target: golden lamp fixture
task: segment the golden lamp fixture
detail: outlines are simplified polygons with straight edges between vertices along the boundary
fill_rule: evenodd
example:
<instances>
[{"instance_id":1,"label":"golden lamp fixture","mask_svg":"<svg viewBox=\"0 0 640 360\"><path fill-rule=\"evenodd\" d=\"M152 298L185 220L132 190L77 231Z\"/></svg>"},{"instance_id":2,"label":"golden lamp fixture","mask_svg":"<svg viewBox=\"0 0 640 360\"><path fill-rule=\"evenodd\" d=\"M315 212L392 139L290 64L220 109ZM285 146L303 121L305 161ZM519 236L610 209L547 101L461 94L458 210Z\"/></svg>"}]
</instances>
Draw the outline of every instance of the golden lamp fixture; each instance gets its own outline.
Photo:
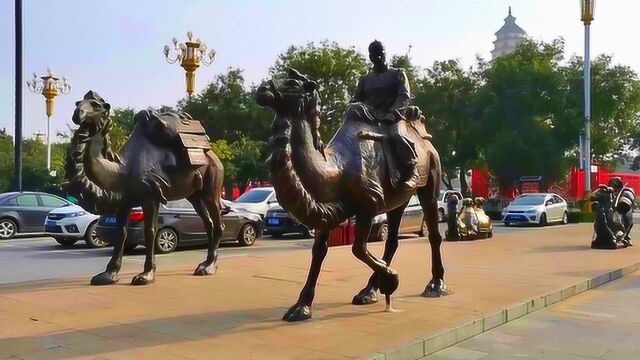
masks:
<instances>
[{"instance_id":1,"label":"golden lamp fixture","mask_svg":"<svg viewBox=\"0 0 640 360\"><path fill-rule=\"evenodd\" d=\"M202 64L208 66L214 62L216 54L215 50L211 49L208 50L207 45L198 38L195 39L191 31L187 32L187 41L183 43L179 43L175 36L172 40L174 57L169 54L173 51L170 45L164 45L164 54L168 63L173 64L179 61L181 67L185 70L187 93L191 96L195 88L195 70Z\"/></svg>"}]
</instances>

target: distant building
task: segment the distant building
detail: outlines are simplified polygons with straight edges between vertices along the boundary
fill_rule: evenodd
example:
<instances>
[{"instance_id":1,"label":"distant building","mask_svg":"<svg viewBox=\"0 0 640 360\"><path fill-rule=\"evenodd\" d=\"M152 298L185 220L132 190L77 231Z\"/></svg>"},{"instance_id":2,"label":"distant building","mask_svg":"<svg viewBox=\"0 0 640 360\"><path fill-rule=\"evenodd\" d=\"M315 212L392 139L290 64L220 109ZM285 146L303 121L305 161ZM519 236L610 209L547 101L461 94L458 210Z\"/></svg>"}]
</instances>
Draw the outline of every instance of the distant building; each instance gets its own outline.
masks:
<instances>
[{"instance_id":1,"label":"distant building","mask_svg":"<svg viewBox=\"0 0 640 360\"><path fill-rule=\"evenodd\" d=\"M493 59L512 52L520 42L524 40L527 34L522 28L515 23L516 18L512 16L511 7L509 7L508 15L504 20L504 25L495 33L496 39L494 42L494 50L491 51Z\"/></svg>"},{"instance_id":2,"label":"distant building","mask_svg":"<svg viewBox=\"0 0 640 360\"><path fill-rule=\"evenodd\" d=\"M33 134L33 139L37 141L39 141L45 144L46 144L47 141L46 134L40 130L36 130Z\"/></svg>"}]
</instances>

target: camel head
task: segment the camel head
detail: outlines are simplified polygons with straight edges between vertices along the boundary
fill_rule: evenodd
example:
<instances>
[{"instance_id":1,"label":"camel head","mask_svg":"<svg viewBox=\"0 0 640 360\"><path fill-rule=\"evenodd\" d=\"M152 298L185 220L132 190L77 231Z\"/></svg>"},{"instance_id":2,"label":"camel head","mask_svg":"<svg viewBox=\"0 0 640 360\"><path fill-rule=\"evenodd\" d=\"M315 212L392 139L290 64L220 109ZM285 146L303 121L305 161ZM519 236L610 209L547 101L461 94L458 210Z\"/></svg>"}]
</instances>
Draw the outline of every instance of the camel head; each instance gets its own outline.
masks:
<instances>
[{"instance_id":1,"label":"camel head","mask_svg":"<svg viewBox=\"0 0 640 360\"><path fill-rule=\"evenodd\" d=\"M259 105L273 109L278 114L289 114L294 119L306 119L309 121L316 120L320 113L320 98L317 83L309 79L294 69L290 69L286 78L277 78L267 81L258 88L255 95L256 101Z\"/></svg>"},{"instance_id":2,"label":"camel head","mask_svg":"<svg viewBox=\"0 0 640 360\"><path fill-rule=\"evenodd\" d=\"M108 120L111 106L99 94L94 91L89 91L84 96L82 100L76 102L76 108L73 113L72 120L74 123L82 127L93 128L102 128Z\"/></svg>"}]
</instances>

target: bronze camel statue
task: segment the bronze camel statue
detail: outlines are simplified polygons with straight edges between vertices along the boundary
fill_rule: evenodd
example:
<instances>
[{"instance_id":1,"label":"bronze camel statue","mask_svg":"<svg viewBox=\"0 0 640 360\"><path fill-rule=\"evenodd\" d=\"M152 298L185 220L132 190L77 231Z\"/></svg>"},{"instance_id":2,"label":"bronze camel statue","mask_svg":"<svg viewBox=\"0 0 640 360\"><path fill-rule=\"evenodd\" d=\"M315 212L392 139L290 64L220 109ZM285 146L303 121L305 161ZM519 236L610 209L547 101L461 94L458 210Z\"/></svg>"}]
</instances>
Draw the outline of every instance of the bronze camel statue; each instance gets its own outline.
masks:
<instances>
[{"instance_id":1,"label":"bronze camel statue","mask_svg":"<svg viewBox=\"0 0 640 360\"><path fill-rule=\"evenodd\" d=\"M301 321L311 318L311 308L322 263L328 251L328 240L331 230L347 218L356 216L355 241L352 247L352 253L374 271L367 284L353 299L353 304L367 304L377 302L376 290L389 297L397 288L399 283L398 273L389 267L398 246L398 230L403 212L411 196L417 192L429 230L428 237L432 252L432 277L422 294L427 298L449 294L444 282L444 269L440 249L442 239L438 229L437 202L441 176L440 158L432 144L414 127L406 125L406 134L415 144L418 156L416 166L419 177L416 189L412 190L396 186L391 181L390 160L383 150L385 137L377 125L347 118L326 147L316 139L319 120L320 96L317 84L295 71L290 71L288 78L269 80L256 90L257 104L273 109L275 113L270 141L271 155L268 161L278 200L296 219L317 232L312 251L312 261L307 279L297 301L283 316L284 321ZM375 215L387 212L389 234L382 259L377 258L367 250L367 241Z\"/></svg>"},{"instance_id":2,"label":"bronze camel statue","mask_svg":"<svg viewBox=\"0 0 640 360\"><path fill-rule=\"evenodd\" d=\"M144 228L146 255L143 272L133 277L131 285L145 285L155 281L155 226L160 202L185 198L191 203L204 223L208 238L208 251L206 259L196 267L194 275L208 275L214 273L217 265L218 247L223 231L220 196L223 179L223 167L219 159L211 150L201 125L186 114L166 113L159 114L149 110L140 111L135 116L135 126L120 155L114 153L110 145L109 134L112 124L109 118L110 105L95 92L90 91L77 103L72 119L79 127L73 135L65 167L69 193L77 197L80 205L88 211L98 214L116 214L116 238L112 256L104 271L91 278L91 285L108 285L117 283L126 239L126 229L131 208L141 206L144 214Z\"/></svg>"}]
</instances>

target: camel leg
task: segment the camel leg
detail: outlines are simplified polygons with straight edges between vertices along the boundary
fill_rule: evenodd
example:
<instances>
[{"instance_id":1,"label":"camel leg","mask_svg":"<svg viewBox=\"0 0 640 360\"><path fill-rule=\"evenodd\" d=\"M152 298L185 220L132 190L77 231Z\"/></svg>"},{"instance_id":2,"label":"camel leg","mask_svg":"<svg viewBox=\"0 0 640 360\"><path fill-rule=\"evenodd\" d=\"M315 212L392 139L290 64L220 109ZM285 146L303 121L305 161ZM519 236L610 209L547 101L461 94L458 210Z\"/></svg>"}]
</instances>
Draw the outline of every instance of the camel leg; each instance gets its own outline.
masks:
<instances>
[{"instance_id":1,"label":"camel leg","mask_svg":"<svg viewBox=\"0 0 640 360\"><path fill-rule=\"evenodd\" d=\"M315 290L323 261L328 251L328 240L330 235L330 231L318 231L312 248L312 260L306 282L301 292L297 301L284 315L282 319L289 322L302 321L311 318L311 307L315 294Z\"/></svg>"},{"instance_id":2,"label":"camel leg","mask_svg":"<svg viewBox=\"0 0 640 360\"><path fill-rule=\"evenodd\" d=\"M376 257L369 252L367 248L367 242L371 230L373 218L375 214L360 213L356 215L355 240L352 246L352 252L358 259L366 264L374 271L374 275L378 280L378 288L382 294L390 296L397 288L399 284L399 278L396 271L387 266L385 261Z\"/></svg>"},{"instance_id":3,"label":"camel leg","mask_svg":"<svg viewBox=\"0 0 640 360\"><path fill-rule=\"evenodd\" d=\"M98 274L92 277L90 284L93 285L111 285L117 283L119 279L118 274L121 268L124 245L126 240L127 233L126 229L129 221L130 208L120 212L116 216L116 232L117 239L114 245L112 256L104 272Z\"/></svg>"},{"instance_id":4,"label":"camel leg","mask_svg":"<svg viewBox=\"0 0 640 360\"><path fill-rule=\"evenodd\" d=\"M441 248L442 238L438 226L438 216L437 195L438 189L432 180L434 176L431 176L426 186L418 189L417 194L424 212L428 230L428 237L431 248L432 262L432 277L421 296L427 297L441 297L452 293L446 286L444 280L444 269L441 252Z\"/></svg>"},{"instance_id":5,"label":"camel leg","mask_svg":"<svg viewBox=\"0 0 640 360\"><path fill-rule=\"evenodd\" d=\"M407 204L387 212L387 221L389 229L389 234L385 246L383 258L387 265L390 265L393 258L398 247L398 233L402 216ZM378 301L377 294L379 277L374 272L369 279L367 285L352 299L352 304L357 305L364 305L376 303Z\"/></svg>"},{"instance_id":6,"label":"camel leg","mask_svg":"<svg viewBox=\"0 0 640 360\"><path fill-rule=\"evenodd\" d=\"M206 260L199 264L193 274L199 276L210 275L215 274L217 269L218 249L224 231L222 220L221 211L222 207L219 197L209 196L204 197L201 195L193 199L193 201L189 198L197 212L202 219L208 236L208 248Z\"/></svg>"},{"instance_id":7,"label":"camel leg","mask_svg":"<svg viewBox=\"0 0 640 360\"><path fill-rule=\"evenodd\" d=\"M146 254L143 272L134 276L131 282L132 285L146 285L154 282L155 278L155 272L156 268L155 261L155 243L156 239L155 234L155 227L158 213L159 203L150 199L143 204L144 220L144 226L145 246Z\"/></svg>"}]
</instances>

